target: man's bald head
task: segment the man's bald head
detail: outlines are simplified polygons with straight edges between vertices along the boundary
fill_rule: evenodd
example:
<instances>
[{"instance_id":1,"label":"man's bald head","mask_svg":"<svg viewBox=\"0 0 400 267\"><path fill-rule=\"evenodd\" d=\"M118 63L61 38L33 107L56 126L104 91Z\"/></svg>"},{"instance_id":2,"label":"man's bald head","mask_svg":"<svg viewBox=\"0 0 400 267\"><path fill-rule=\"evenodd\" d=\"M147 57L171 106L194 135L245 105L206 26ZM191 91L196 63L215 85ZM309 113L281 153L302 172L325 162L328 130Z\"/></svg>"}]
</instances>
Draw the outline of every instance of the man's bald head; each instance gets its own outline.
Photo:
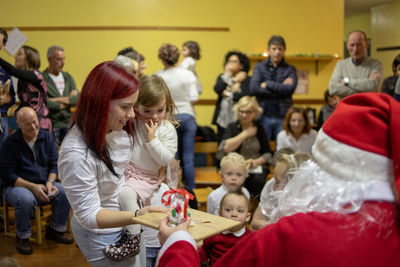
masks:
<instances>
[{"instance_id":1,"label":"man's bald head","mask_svg":"<svg viewBox=\"0 0 400 267\"><path fill-rule=\"evenodd\" d=\"M24 139L28 142L32 142L36 141L36 138L39 132L39 125L38 118L36 113L32 108L28 107L22 107L17 113L16 118L17 124L19 128L20 128Z\"/></svg>"}]
</instances>

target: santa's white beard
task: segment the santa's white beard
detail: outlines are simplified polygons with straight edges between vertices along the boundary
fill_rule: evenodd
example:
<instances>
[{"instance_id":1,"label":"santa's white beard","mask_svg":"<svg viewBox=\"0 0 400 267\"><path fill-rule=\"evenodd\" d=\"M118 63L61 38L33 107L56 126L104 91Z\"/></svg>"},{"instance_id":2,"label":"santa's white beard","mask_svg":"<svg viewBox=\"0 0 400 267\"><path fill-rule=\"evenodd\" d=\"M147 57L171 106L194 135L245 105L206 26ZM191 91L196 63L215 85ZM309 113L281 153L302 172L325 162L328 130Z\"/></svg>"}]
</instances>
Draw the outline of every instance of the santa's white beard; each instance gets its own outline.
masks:
<instances>
[{"instance_id":1,"label":"santa's white beard","mask_svg":"<svg viewBox=\"0 0 400 267\"><path fill-rule=\"evenodd\" d=\"M309 160L301 165L298 171L293 172L293 177L285 187L279 194L277 206L270 212L270 220L274 222L285 216L301 212L305 213L310 212L319 212L323 213L332 211L344 214L357 212L361 207L364 201L371 199L371 188L374 188L376 184L385 188L389 188L389 193L384 194L389 196L385 199L379 198L379 200L390 201L394 200L393 194L388 183L377 180L371 181L355 182L341 179L332 175L321 169L319 165L313 161Z\"/></svg>"}]
</instances>

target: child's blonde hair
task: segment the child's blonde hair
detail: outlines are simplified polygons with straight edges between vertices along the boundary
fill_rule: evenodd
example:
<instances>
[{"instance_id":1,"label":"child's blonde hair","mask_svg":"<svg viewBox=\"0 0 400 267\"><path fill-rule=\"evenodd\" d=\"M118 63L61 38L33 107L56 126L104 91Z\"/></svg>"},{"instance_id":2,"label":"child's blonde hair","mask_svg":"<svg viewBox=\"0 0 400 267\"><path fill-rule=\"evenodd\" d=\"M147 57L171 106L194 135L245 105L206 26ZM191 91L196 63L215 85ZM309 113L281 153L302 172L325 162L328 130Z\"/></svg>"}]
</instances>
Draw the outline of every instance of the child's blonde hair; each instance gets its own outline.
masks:
<instances>
[{"instance_id":1,"label":"child's blonde hair","mask_svg":"<svg viewBox=\"0 0 400 267\"><path fill-rule=\"evenodd\" d=\"M312 158L311 154L310 153L302 152L297 152L293 154L285 154L283 153L278 156L276 160L275 167L275 168L281 163L285 164L286 168L284 180L279 182L280 187L283 187L290 181L291 177L290 173L298 169L302 163Z\"/></svg>"},{"instance_id":2,"label":"child's blonde hair","mask_svg":"<svg viewBox=\"0 0 400 267\"><path fill-rule=\"evenodd\" d=\"M229 164L232 164L239 167L243 170L244 176L245 177L249 176L248 175L247 169L246 166L246 161L243 156L235 152L231 152L222 158L222 159L220 163L221 168L220 168L222 173L224 168L224 167Z\"/></svg>"},{"instance_id":3,"label":"child's blonde hair","mask_svg":"<svg viewBox=\"0 0 400 267\"><path fill-rule=\"evenodd\" d=\"M251 206L250 201L242 191L232 191L227 193L222 197L222 198L220 202L220 210L222 210L223 205L225 198L229 195L234 195L239 196L245 199L246 204L248 209L248 212L251 212Z\"/></svg>"},{"instance_id":4,"label":"child's blonde hair","mask_svg":"<svg viewBox=\"0 0 400 267\"><path fill-rule=\"evenodd\" d=\"M140 79L139 95L137 101L135 105L137 107L140 105L147 107L153 107L161 103L165 98L166 110L165 119L169 121L174 124L178 124L174 116L174 111L176 110L176 106L171 96L169 88L165 82L160 76L156 75L143 75Z\"/></svg>"}]
</instances>

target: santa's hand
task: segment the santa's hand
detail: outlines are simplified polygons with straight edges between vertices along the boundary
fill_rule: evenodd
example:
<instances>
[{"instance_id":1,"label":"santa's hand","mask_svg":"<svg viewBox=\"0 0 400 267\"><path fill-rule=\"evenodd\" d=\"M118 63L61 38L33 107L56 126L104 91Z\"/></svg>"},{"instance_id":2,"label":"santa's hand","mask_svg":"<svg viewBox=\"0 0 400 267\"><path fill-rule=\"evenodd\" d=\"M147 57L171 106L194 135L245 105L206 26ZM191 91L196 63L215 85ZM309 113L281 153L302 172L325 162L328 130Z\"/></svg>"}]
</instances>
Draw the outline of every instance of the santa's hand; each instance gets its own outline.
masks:
<instances>
[{"instance_id":1,"label":"santa's hand","mask_svg":"<svg viewBox=\"0 0 400 267\"><path fill-rule=\"evenodd\" d=\"M172 227L168 226L168 217L165 217L160 223L158 237L161 245L163 245L166 240L167 240L169 236L175 232L183 230L184 231L188 231L189 226L191 221L190 218L186 218L188 219L184 222L175 227Z\"/></svg>"}]
</instances>

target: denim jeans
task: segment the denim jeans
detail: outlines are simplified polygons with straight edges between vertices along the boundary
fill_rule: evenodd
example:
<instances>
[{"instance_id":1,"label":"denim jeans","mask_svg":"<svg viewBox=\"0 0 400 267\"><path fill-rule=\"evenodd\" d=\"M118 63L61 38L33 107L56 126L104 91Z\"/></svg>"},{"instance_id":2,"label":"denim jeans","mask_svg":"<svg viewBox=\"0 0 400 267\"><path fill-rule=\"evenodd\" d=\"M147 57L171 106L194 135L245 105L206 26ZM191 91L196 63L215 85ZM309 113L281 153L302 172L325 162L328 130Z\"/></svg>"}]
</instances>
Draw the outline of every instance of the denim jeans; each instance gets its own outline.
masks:
<instances>
[{"instance_id":1,"label":"denim jeans","mask_svg":"<svg viewBox=\"0 0 400 267\"><path fill-rule=\"evenodd\" d=\"M268 137L268 140L276 140L276 138L279 132L282 130L283 126L284 119L283 118L271 117L262 116L260 120L263 127Z\"/></svg>"},{"instance_id":2,"label":"denim jeans","mask_svg":"<svg viewBox=\"0 0 400 267\"><path fill-rule=\"evenodd\" d=\"M146 247L146 267L154 267L156 266L156 262L159 252L161 248L162 247Z\"/></svg>"},{"instance_id":3,"label":"denim jeans","mask_svg":"<svg viewBox=\"0 0 400 267\"><path fill-rule=\"evenodd\" d=\"M174 117L176 117L180 124L177 129L178 141L178 158L181 159L183 171L183 179L188 187L192 189L195 188L194 165L194 154L195 140L197 129L196 119L192 116L187 114L178 114Z\"/></svg>"},{"instance_id":4,"label":"denim jeans","mask_svg":"<svg viewBox=\"0 0 400 267\"><path fill-rule=\"evenodd\" d=\"M65 128L53 128L53 132L54 140L58 146L61 146L62 141L66 135L69 129L68 127L63 127Z\"/></svg>"},{"instance_id":5,"label":"denim jeans","mask_svg":"<svg viewBox=\"0 0 400 267\"><path fill-rule=\"evenodd\" d=\"M14 207L17 234L20 239L25 239L31 237L31 231L30 220L34 212L35 206L38 204L45 204L38 201L30 190L23 187L6 187L3 192L5 200L10 205ZM65 232L67 228L67 222L70 210L70 206L65 194L63 187L60 183L53 183L57 188L59 193L55 197L50 200L50 204L52 204L52 215L50 221L50 226L55 230L59 232Z\"/></svg>"},{"instance_id":6,"label":"denim jeans","mask_svg":"<svg viewBox=\"0 0 400 267\"><path fill-rule=\"evenodd\" d=\"M119 267L140 267L145 266L145 262L146 260L145 255L146 255L145 251L144 240L140 243L140 253L134 257L130 257L120 262L116 262L106 257L103 252L106 246L111 244L119 239L122 230L107 234L99 233L89 230L85 228L77 222L73 215L71 222L71 226L74 237L76 242L80 249L82 253L90 264L94 267L112 266Z\"/></svg>"},{"instance_id":7,"label":"denim jeans","mask_svg":"<svg viewBox=\"0 0 400 267\"><path fill-rule=\"evenodd\" d=\"M0 147L1 147L2 142L5 140L8 135L8 118L6 117L0 117Z\"/></svg>"}]
</instances>

